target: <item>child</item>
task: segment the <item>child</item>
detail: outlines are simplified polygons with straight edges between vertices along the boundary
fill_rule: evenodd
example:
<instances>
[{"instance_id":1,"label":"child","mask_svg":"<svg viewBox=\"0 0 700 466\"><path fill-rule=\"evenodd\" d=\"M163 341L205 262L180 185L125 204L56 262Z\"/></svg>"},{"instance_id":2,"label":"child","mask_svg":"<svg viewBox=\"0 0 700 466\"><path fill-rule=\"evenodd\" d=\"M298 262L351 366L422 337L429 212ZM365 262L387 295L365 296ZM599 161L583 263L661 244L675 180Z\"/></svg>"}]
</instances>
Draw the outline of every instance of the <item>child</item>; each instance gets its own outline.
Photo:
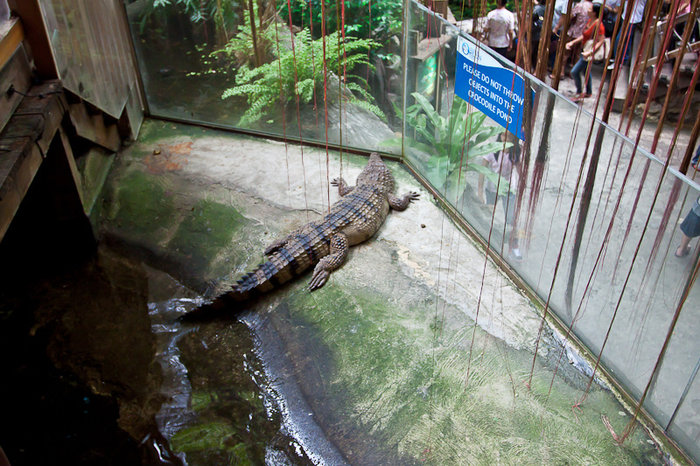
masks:
<instances>
[{"instance_id":1,"label":"child","mask_svg":"<svg viewBox=\"0 0 700 466\"><path fill-rule=\"evenodd\" d=\"M500 181L502 190L506 181L510 188L507 195L498 196L496 184L488 179L484 190L484 175L480 174L478 180L478 196L481 203L492 205L499 199L503 205L506 223L511 229L509 236L509 257L516 261L522 261L522 256L519 248L517 234L513 231L515 227L515 217L516 197L514 193L518 186L521 167L519 163L520 153L520 148L518 139L510 133L506 132L500 134L499 140L513 142L513 146L507 150L485 155L480 162L502 177Z\"/></svg>"},{"instance_id":2,"label":"child","mask_svg":"<svg viewBox=\"0 0 700 466\"><path fill-rule=\"evenodd\" d=\"M680 244L675 252L675 256L679 258L687 256L690 251L689 243L693 237L700 236L700 195L696 200L680 226L681 234L681 242Z\"/></svg>"}]
</instances>

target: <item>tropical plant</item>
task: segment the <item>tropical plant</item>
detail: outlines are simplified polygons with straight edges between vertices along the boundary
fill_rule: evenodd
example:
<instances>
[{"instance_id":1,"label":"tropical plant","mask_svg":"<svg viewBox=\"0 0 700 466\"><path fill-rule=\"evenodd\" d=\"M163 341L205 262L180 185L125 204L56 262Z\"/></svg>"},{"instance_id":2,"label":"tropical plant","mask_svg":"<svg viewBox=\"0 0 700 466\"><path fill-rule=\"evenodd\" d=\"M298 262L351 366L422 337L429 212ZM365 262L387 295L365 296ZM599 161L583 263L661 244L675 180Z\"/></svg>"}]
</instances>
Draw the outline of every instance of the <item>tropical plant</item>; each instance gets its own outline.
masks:
<instances>
[{"instance_id":1,"label":"tropical plant","mask_svg":"<svg viewBox=\"0 0 700 466\"><path fill-rule=\"evenodd\" d=\"M237 96L247 96L248 108L238 124L245 126L252 124L264 117L272 117L278 108L276 104L286 105L295 101L298 95L300 103L308 103L313 99L314 91L322 91L324 80L324 62L323 39L312 40L308 29L303 29L294 38L294 49L280 48L279 57L273 61L252 69L244 66L239 69L236 78L236 86L225 90L222 95L222 99ZM337 32L325 37L325 56L327 79L334 70L350 71L361 63L371 67L368 61L367 50L375 44L372 40L347 37L341 42ZM343 99L348 98L348 102L372 112L385 121L385 116L379 108L373 104L371 95L366 91L367 83L363 78L345 73L343 87L348 91L348 95L343 95Z\"/></svg>"},{"instance_id":2,"label":"tropical plant","mask_svg":"<svg viewBox=\"0 0 700 466\"><path fill-rule=\"evenodd\" d=\"M478 161L477 157L507 149L514 145L510 142L497 141L495 137L506 131L502 126L490 126L485 124L486 115L479 111L467 112L467 103L459 97L455 97L448 118L444 117L437 112L433 106L421 93L413 92L412 96L417 102L406 110L406 121L408 128L415 130L415 137L405 137L404 142L407 146L427 156L426 166L428 179L437 187L443 191L450 200L456 199L466 186L466 171L474 171L483 175L499 187L499 194L507 194L510 188L508 182L503 178L498 182L499 175ZM382 144L394 146L401 144L401 138L395 138L386 141Z\"/></svg>"}]
</instances>

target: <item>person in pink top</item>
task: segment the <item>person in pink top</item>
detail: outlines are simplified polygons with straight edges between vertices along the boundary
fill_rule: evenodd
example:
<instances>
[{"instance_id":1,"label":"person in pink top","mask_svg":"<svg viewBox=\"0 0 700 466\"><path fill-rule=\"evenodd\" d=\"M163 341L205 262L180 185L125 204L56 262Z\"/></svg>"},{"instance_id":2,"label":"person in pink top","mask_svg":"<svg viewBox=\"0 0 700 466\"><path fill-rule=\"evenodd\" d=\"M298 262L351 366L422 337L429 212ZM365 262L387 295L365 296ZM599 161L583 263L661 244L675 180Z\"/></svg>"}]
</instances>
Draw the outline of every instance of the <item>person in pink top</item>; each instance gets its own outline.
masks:
<instances>
[{"instance_id":1,"label":"person in pink top","mask_svg":"<svg viewBox=\"0 0 700 466\"><path fill-rule=\"evenodd\" d=\"M580 54L580 58L571 70L571 75L576 86L576 94L572 100L578 102L592 95L592 80L590 76L590 66L593 57L598 48L603 46L605 38L605 30L600 16L601 8L600 4L594 4L589 13L589 19L582 35L566 44L566 49L571 51L571 48L579 43L584 44L589 40L594 40L594 45L592 50L585 51ZM583 94L582 75L585 82L586 91Z\"/></svg>"},{"instance_id":2,"label":"person in pink top","mask_svg":"<svg viewBox=\"0 0 700 466\"><path fill-rule=\"evenodd\" d=\"M583 34L583 32L587 27L593 5L591 1L587 0L583 0L574 7L571 14L571 22L567 34L567 41L570 41L579 37ZM580 47L575 47L572 52L576 57L580 51Z\"/></svg>"}]
</instances>

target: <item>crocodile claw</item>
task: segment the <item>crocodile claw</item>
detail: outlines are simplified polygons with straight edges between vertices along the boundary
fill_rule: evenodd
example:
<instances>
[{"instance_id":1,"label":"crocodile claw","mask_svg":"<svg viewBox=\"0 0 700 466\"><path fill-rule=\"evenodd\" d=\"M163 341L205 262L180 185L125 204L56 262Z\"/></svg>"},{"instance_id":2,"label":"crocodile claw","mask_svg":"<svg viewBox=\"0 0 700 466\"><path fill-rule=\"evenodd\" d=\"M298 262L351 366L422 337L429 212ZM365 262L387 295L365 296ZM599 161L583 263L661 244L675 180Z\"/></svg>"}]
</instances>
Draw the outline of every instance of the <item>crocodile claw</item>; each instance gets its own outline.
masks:
<instances>
[{"instance_id":1,"label":"crocodile claw","mask_svg":"<svg viewBox=\"0 0 700 466\"><path fill-rule=\"evenodd\" d=\"M322 287L327 281L330 274L327 270L315 270L309 284L309 291L313 291L317 289Z\"/></svg>"}]
</instances>

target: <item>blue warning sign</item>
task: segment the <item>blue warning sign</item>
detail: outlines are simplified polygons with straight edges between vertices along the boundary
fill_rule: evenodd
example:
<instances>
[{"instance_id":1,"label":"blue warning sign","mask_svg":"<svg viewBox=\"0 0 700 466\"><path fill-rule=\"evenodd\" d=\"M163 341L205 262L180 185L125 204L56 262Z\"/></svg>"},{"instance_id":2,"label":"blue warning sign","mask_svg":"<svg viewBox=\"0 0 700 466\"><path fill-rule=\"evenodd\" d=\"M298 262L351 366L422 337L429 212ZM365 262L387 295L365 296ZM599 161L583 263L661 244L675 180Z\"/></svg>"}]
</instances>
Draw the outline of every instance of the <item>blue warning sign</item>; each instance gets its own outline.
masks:
<instances>
[{"instance_id":1,"label":"blue warning sign","mask_svg":"<svg viewBox=\"0 0 700 466\"><path fill-rule=\"evenodd\" d=\"M464 38L458 37L457 60L455 76L455 91L456 95L482 111L486 115L522 140L524 136L523 130L524 92L525 84L523 78L512 70L505 68L483 48L478 47Z\"/></svg>"}]
</instances>

